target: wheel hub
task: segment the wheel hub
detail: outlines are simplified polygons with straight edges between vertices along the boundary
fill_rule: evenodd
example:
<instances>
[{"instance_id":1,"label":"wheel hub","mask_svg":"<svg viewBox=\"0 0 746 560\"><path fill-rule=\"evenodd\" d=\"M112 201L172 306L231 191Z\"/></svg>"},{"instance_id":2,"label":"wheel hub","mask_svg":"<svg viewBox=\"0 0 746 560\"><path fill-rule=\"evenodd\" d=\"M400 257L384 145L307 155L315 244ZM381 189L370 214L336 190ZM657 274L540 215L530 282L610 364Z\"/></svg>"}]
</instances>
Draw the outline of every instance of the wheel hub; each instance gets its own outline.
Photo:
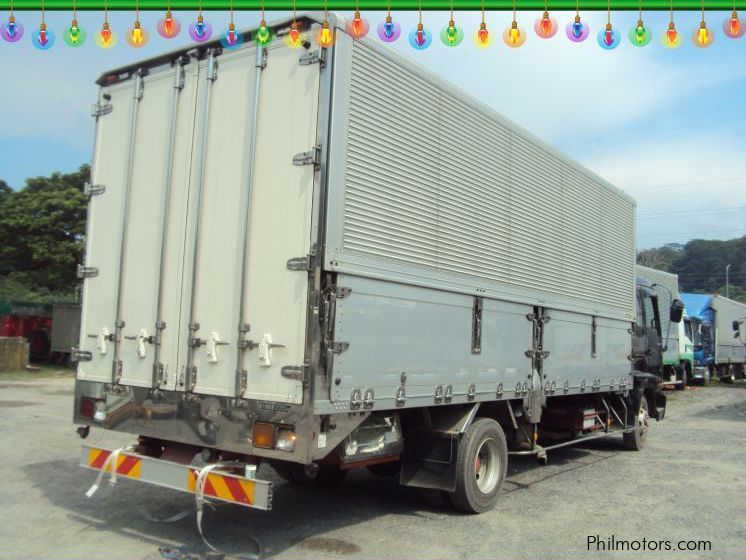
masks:
<instances>
[{"instance_id":1,"label":"wheel hub","mask_svg":"<svg viewBox=\"0 0 746 560\"><path fill-rule=\"evenodd\" d=\"M499 480L500 466L500 459L497 444L492 438L483 441L480 445L475 458L475 479L480 492L487 494L494 490Z\"/></svg>"}]
</instances>

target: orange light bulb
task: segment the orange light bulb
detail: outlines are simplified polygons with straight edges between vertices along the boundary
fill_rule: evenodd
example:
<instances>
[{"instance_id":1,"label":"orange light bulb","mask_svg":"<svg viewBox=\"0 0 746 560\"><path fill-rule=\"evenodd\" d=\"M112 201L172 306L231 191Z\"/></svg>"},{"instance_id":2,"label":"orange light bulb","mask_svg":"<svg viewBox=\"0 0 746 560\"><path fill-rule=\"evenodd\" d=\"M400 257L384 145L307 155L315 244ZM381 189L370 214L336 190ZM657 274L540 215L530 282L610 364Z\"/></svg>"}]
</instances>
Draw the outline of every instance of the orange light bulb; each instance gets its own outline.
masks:
<instances>
[{"instance_id":1,"label":"orange light bulb","mask_svg":"<svg viewBox=\"0 0 746 560\"><path fill-rule=\"evenodd\" d=\"M289 34L289 40L292 46L298 46L300 42L300 33L297 22L293 22Z\"/></svg>"}]
</instances>

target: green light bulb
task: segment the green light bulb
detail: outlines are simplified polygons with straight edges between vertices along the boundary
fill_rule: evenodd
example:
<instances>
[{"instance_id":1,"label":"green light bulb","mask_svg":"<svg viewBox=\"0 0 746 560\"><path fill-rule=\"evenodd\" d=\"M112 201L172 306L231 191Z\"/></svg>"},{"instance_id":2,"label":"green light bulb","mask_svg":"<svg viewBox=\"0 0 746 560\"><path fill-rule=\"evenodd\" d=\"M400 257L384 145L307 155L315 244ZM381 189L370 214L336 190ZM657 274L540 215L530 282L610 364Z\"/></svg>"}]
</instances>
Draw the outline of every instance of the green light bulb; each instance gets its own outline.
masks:
<instances>
[{"instance_id":1,"label":"green light bulb","mask_svg":"<svg viewBox=\"0 0 746 560\"><path fill-rule=\"evenodd\" d=\"M256 32L255 37L257 43L261 45L265 45L269 43L271 39L271 31L267 28L265 20L261 20L260 25Z\"/></svg>"},{"instance_id":2,"label":"green light bulb","mask_svg":"<svg viewBox=\"0 0 746 560\"><path fill-rule=\"evenodd\" d=\"M450 25L448 26L447 33L447 37L449 42L451 43L455 43L457 39L458 32L453 22L450 22Z\"/></svg>"}]
</instances>

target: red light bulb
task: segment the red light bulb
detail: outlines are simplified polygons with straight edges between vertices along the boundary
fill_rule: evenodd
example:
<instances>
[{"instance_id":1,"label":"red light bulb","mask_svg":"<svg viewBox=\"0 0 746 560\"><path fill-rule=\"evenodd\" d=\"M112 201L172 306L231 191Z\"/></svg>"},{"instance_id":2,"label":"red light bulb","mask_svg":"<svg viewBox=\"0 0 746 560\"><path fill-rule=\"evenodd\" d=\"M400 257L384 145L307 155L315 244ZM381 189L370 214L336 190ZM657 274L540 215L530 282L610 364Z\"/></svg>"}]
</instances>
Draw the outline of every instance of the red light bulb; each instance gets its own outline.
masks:
<instances>
[{"instance_id":1,"label":"red light bulb","mask_svg":"<svg viewBox=\"0 0 746 560\"><path fill-rule=\"evenodd\" d=\"M604 40L607 46L611 46L614 42L612 28L611 24L607 24L605 29Z\"/></svg>"},{"instance_id":2,"label":"red light bulb","mask_svg":"<svg viewBox=\"0 0 746 560\"><path fill-rule=\"evenodd\" d=\"M101 38L104 44L104 45L108 45L111 40L111 31L108 23L105 23L100 33Z\"/></svg>"},{"instance_id":3,"label":"red light bulb","mask_svg":"<svg viewBox=\"0 0 746 560\"><path fill-rule=\"evenodd\" d=\"M419 47L423 46L426 41L426 39L424 31L424 27L422 23L418 23L417 28L415 39L416 42Z\"/></svg>"},{"instance_id":4,"label":"red light bulb","mask_svg":"<svg viewBox=\"0 0 746 560\"><path fill-rule=\"evenodd\" d=\"M174 34L175 27L174 20L170 11L167 11L165 17L163 21L163 27L167 35L170 36Z\"/></svg>"},{"instance_id":5,"label":"red light bulb","mask_svg":"<svg viewBox=\"0 0 746 560\"><path fill-rule=\"evenodd\" d=\"M552 23L549 17L548 11L544 11L540 26L542 31L545 35L549 35L552 30Z\"/></svg>"},{"instance_id":6,"label":"red light bulb","mask_svg":"<svg viewBox=\"0 0 746 560\"><path fill-rule=\"evenodd\" d=\"M352 28L356 36L360 36L364 31L364 25L359 11L356 11L354 17L352 21Z\"/></svg>"},{"instance_id":7,"label":"red light bulb","mask_svg":"<svg viewBox=\"0 0 746 560\"><path fill-rule=\"evenodd\" d=\"M670 44L675 44L678 36L678 33L674 26L673 22L671 22L667 31L667 38Z\"/></svg>"},{"instance_id":8,"label":"red light bulb","mask_svg":"<svg viewBox=\"0 0 746 560\"><path fill-rule=\"evenodd\" d=\"M729 22L729 28L731 32L732 36L737 37L740 35L741 28L741 24L737 14L734 10L731 18Z\"/></svg>"},{"instance_id":9,"label":"red light bulb","mask_svg":"<svg viewBox=\"0 0 746 560\"><path fill-rule=\"evenodd\" d=\"M486 27L486 23L482 22L480 25L480 28L477 34L479 40L482 45L487 45L489 38L489 33Z\"/></svg>"}]
</instances>

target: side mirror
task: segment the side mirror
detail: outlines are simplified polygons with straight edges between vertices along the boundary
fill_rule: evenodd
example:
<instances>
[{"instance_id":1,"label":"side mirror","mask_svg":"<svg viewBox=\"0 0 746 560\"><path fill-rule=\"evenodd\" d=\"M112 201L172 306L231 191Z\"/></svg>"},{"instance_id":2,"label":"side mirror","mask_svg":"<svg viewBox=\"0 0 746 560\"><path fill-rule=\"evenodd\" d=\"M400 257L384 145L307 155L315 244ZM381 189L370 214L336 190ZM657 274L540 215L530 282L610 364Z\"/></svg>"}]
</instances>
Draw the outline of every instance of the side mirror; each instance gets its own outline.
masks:
<instances>
[{"instance_id":1,"label":"side mirror","mask_svg":"<svg viewBox=\"0 0 746 560\"><path fill-rule=\"evenodd\" d=\"M676 323L680 323L683 317L684 307L683 302L679 299L674 299L671 303L669 316L671 322Z\"/></svg>"}]
</instances>

